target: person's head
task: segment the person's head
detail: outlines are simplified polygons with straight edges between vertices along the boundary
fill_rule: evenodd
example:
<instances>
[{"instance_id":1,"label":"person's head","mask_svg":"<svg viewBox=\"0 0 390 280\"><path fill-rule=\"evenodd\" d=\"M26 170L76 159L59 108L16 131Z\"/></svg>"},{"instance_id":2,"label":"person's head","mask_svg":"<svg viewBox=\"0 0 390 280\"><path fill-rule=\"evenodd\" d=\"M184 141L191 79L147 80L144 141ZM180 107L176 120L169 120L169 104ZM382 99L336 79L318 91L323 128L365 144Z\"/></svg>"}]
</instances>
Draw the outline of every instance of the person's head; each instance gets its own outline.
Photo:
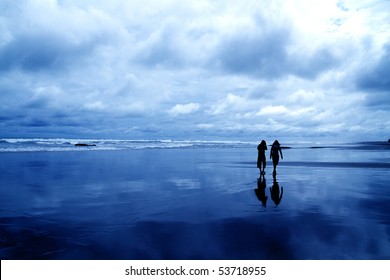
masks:
<instances>
[{"instance_id":1,"label":"person's head","mask_svg":"<svg viewBox=\"0 0 390 280\"><path fill-rule=\"evenodd\" d=\"M261 145L266 145L266 144L265 140L262 140L261 143Z\"/></svg>"},{"instance_id":2,"label":"person's head","mask_svg":"<svg viewBox=\"0 0 390 280\"><path fill-rule=\"evenodd\" d=\"M275 140L273 144L273 145L277 145L280 146L280 142L279 144L278 140Z\"/></svg>"}]
</instances>

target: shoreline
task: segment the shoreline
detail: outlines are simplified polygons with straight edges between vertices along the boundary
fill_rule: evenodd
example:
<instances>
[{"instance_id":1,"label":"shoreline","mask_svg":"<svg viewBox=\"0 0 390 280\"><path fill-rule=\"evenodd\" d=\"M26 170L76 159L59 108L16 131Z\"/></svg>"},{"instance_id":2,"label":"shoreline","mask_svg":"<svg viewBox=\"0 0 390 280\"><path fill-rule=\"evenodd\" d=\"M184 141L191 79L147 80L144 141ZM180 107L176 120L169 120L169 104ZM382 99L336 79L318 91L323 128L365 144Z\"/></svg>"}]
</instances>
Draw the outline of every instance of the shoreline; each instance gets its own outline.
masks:
<instances>
[{"instance_id":1,"label":"shoreline","mask_svg":"<svg viewBox=\"0 0 390 280\"><path fill-rule=\"evenodd\" d=\"M11 152L41 152L72 151L91 151L114 150L127 150L150 149L164 149L219 148L223 149L242 148L256 148L258 143L254 142L236 141L218 141L182 140L178 141L172 140L126 140L104 139L70 139L60 138L50 139L38 138L14 139L4 138L0 140L0 153ZM376 141L372 142L366 142L346 143L322 145L313 145L313 143L290 143L282 144L282 150L313 149L311 150L336 149L367 150L390 150L390 143L383 141Z\"/></svg>"}]
</instances>

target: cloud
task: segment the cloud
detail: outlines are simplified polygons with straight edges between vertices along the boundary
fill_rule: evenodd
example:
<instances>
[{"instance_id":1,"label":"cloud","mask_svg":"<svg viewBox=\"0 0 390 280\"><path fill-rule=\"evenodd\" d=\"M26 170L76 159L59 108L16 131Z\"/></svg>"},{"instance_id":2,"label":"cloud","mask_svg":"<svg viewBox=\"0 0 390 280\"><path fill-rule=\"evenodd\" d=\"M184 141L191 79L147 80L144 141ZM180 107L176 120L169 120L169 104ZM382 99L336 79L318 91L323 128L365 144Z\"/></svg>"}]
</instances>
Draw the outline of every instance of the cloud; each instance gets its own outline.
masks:
<instances>
[{"instance_id":1,"label":"cloud","mask_svg":"<svg viewBox=\"0 0 390 280\"><path fill-rule=\"evenodd\" d=\"M284 114L290 111L285 107L286 106L280 105L278 106L268 106L261 109L257 114L258 115L269 115L280 114Z\"/></svg>"},{"instance_id":2,"label":"cloud","mask_svg":"<svg viewBox=\"0 0 390 280\"><path fill-rule=\"evenodd\" d=\"M312 53L300 53L296 55L293 55L287 63L289 69L291 73L300 77L308 79L315 79L321 74L325 72L330 71L336 68L340 64L339 60L330 48L323 47L316 50Z\"/></svg>"},{"instance_id":3,"label":"cloud","mask_svg":"<svg viewBox=\"0 0 390 280\"><path fill-rule=\"evenodd\" d=\"M300 31L292 23L293 21L287 13L284 19L272 17L261 14L252 15L244 23L238 22L239 27L234 28L232 32L223 35L219 42L214 50L216 54L212 63L219 66L221 70L233 74L250 75L262 79L272 80L284 78L290 75L294 75L306 79L314 79L324 72L330 71L339 65L341 59L338 54L341 50L327 43L316 46L301 46L302 43L296 39ZM342 49L346 48L340 44Z\"/></svg>"},{"instance_id":4,"label":"cloud","mask_svg":"<svg viewBox=\"0 0 390 280\"><path fill-rule=\"evenodd\" d=\"M186 115L191 114L198 111L200 107L200 104L194 103L189 103L187 104L177 104L169 110L168 111L169 114L175 116L182 115Z\"/></svg>"},{"instance_id":5,"label":"cloud","mask_svg":"<svg viewBox=\"0 0 390 280\"><path fill-rule=\"evenodd\" d=\"M89 57L99 45L102 45L113 39L114 33L118 34L123 30L111 19L102 12L94 8L82 9L73 5L60 4L55 1L22 1L19 5L19 9L13 10L7 14L9 22L7 31L8 35L4 42L0 47L0 70L5 71L14 69L18 69L26 71L46 71L61 70L74 64L77 63L85 57ZM12 21L11 17L18 17L21 21Z\"/></svg>"},{"instance_id":6,"label":"cloud","mask_svg":"<svg viewBox=\"0 0 390 280\"><path fill-rule=\"evenodd\" d=\"M29 119L22 123L22 126L31 127L46 127L50 126L50 123L49 123L45 120L34 118L30 119Z\"/></svg>"},{"instance_id":7,"label":"cloud","mask_svg":"<svg viewBox=\"0 0 390 280\"><path fill-rule=\"evenodd\" d=\"M102 110L106 108L104 104L100 101L95 101L97 102L88 103L84 105L84 109L85 108L88 110L98 110L96 111Z\"/></svg>"},{"instance_id":8,"label":"cloud","mask_svg":"<svg viewBox=\"0 0 390 280\"><path fill-rule=\"evenodd\" d=\"M194 1L183 3L179 1L117 1L3 1L0 5L0 119L5 120L0 125L0 136L30 127L26 134L76 137L80 134L105 137L176 138L190 137L227 138L257 138L259 132L293 138L322 138L326 134L361 138L370 130L370 138L388 138L383 121L390 110L388 94L390 86L388 76L390 60L389 2L369 2L363 5L356 2L314 1Z\"/></svg>"},{"instance_id":9,"label":"cloud","mask_svg":"<svg viewBox=\"0 0 390 280\"><path fill-rule=\"evenodd\" d=\"M243 97L232 93L228 93L222 100L218 100L217 103L212 105L209 111L210 115L221 115L234 113L241 112L246 112L252 109L252 108L254 104Z\"/></svg>"},{"instance_id":10,"label":"cloud","mask_svg":"<svg viewBox=\"0 0 390 280\"><path fill-rule=\"evenodd\" d=\"M367 92L366 101L368 106L377 106L381 107L385 106L390 107L390 75L389 77L390 69L390 43L387 43L383 48L382 54L373 66L363 69L362 72L357 75L357 89Z\"/></svg>"},{"instance_id":11,"label":"cloud","mask_svg":"<svg viewBox=\"0 0 390 280\"><path fill-rule=\"evenodd\" d=\"M268 23L261 19L257 20L254 19L248 26L244 26L236 30L237 33L230 34L221 40L216 49L216 62L224 70L228 72L233 73L256 75L262 78L278 78L284 74L284 68L287 58L286 48L289 42L290 30L286 27L279 27L273 28L272 23Z\"/></svg>"}]
</instances>

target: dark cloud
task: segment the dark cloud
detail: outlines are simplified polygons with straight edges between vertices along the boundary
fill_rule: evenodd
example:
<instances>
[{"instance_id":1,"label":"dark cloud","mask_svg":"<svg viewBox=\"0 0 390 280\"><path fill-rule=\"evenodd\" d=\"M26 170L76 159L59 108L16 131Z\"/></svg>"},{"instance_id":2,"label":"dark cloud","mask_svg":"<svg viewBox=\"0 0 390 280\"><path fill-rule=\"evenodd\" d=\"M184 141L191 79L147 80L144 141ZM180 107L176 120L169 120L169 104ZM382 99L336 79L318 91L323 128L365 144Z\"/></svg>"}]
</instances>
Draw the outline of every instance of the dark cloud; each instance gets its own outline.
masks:
<instances>
[{"instance_id":1,"label":"dark cloud","mask_svg":"<svg viewBox=\"0 0 390 280\"><path fill-rule=\"evenodd\" d=\"M264 30L263 32L255 33L248 33L243 30L242 34L236 34L222 40L217 48L216 64L220 66L224 70L228 72L242 74L251 74L256 76L260 76L264 78L277 78L283 76L285 71L284 66L287 60L286 47L289 44L290 30L283 28L278 29Z\"/></svg>"},{"instance_id":2,"label":"dark cloud","mask_svg":"<svg viewBox=\"0 0 390 280\"><path fill-rule=\"evenodd\" d=\"M34 118L29 119L22 123L21 122L21 126L34 127L47 127L51 125L50 123L45 120L33 117Z\"/></svg>"},{"instance_id":3,"label":"dark cloud","mask_svg":"<svg viewBox=\"0 0 390 280\"><path fill-rule=\"evenodd\" d=\"M377 92L369 92L366 96L365 101L367 106L371 107L375 107L378 109L389 109L390 107L390 91L388 92L381 91Z\"/></svg>"},{"instance_id":4,"label":"dark cloud","mask_svg":"<svg viewBox=\"0 0 390 280\"><path fill-rule=\"evenodd\" d=\"M23 107L27 109L31 109L38 108L43 109L48 107L50 102L49 98L46 96L47 97L43 97L33 98L24 105Z\"/></svg>"},{"instance_id":5,"label":"dark cloud","mask_svg":"<svg viewBox=\"0 0 390 280\"><path fill-rule=\"evenodd\" d=\"M304 50L298 50L292 53L288 52L288 48L294 45L292 38L294 37L294 30L288 26L280 26L269 24L272 28L259 26L259 32L255 32L247 33L244 29L241 34L236 34L222 40L217 48L216 64L223 70L230 73L256 76L265 79L279 79L289 75L294 75L306 79L312 80L322 73L332 69L339 64L339 59L335 56L330 48L324 47L315 50L311 53Z\"/></svg>"},{"instance_id":6,"label":"dark cloud","mask_svg":"<svg viewBox=\"0 0 390 280\"><path fill-rule=\"evenodd\" d=\"M359 75L357 83L360 88L364 90L375 91L379 91L390 92L390 74L389 76L390 70L390 42L384 46L384 52L378 63L370 70L366 71Z\"/></svg>"},{"instance_id":7,"label":"dark cloud","mask_svg":"<svg viewBox=\"0 0 390 280\"><path fill-rule=\"evenodd\" d=\"M358 89L367 92L366 101L367 106L389 107L390 105L390 43L389 43L383 47L384 52L378 62L374 67L360 73L357 77L356 85Z\"/></svg>"},{"instance_id":8,"label":"dark cloud","mask_svg":"<svg viewBox=\"0 0 390 280\"><path fill-rule=\"evenodd\" d=\"M339 60L332 52L330 48L321 47L312 54L301 54L294 56L290 57L287 63L287 69L293 74L300 77L308 79L315 79L318 75L329 70L339 65Z\"/></svg>"},{"instance_id":9,"label":"dark cloud","mask_svg":"<svg viewBox=\"0 0 390 280\"><path fill-rule=\"evenodd\" d=\"M47 70L53 71L54 70L63 69L71 63L83 58L83 56L90 54L94 47L94 42L82 42L84 43L73 42L67 38L59 34L47 33L42 33L38 31L30 34L21 34L9 42L0 49L0 70L3 71L18 69L34 72L34 71Z\"/></svg>"}]
</instances>

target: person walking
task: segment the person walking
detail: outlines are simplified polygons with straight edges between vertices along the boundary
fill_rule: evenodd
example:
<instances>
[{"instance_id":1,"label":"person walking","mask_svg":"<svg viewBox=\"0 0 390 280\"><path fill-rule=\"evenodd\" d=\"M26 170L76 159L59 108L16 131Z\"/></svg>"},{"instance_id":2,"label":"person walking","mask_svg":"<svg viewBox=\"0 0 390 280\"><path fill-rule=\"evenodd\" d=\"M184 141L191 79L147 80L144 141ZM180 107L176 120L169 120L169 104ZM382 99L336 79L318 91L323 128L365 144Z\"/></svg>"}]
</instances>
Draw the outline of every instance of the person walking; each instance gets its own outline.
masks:
<instances>
[{"instance_id":1,"label":"person walking","mask_svg":"<svg viewBox=\"0 0 390 280\"><path fill-rule=\"evenodd\" d=\"M258 169L259 167L260 175L264 175L265 173L266 161L265 150L267 150L267 146L265 140L262 140L260 144L259 144L257 148L258 151L257 164Z\"/></svg>"},{"instance_id":2,"label":"person walking","mask_svg":"<svg viewBox=\"0 0 390 280\"><path fill-rule=\"evenodd\" d=\"M273 175L276 175L276 166L278 165L279 161L279 152L281 157L283 160L283 156L279 141L278 143L278 139L277 141L276 139L272 145L270 153L270 159L272 159L273 163Z\"/></svg>"}]
</instances>

